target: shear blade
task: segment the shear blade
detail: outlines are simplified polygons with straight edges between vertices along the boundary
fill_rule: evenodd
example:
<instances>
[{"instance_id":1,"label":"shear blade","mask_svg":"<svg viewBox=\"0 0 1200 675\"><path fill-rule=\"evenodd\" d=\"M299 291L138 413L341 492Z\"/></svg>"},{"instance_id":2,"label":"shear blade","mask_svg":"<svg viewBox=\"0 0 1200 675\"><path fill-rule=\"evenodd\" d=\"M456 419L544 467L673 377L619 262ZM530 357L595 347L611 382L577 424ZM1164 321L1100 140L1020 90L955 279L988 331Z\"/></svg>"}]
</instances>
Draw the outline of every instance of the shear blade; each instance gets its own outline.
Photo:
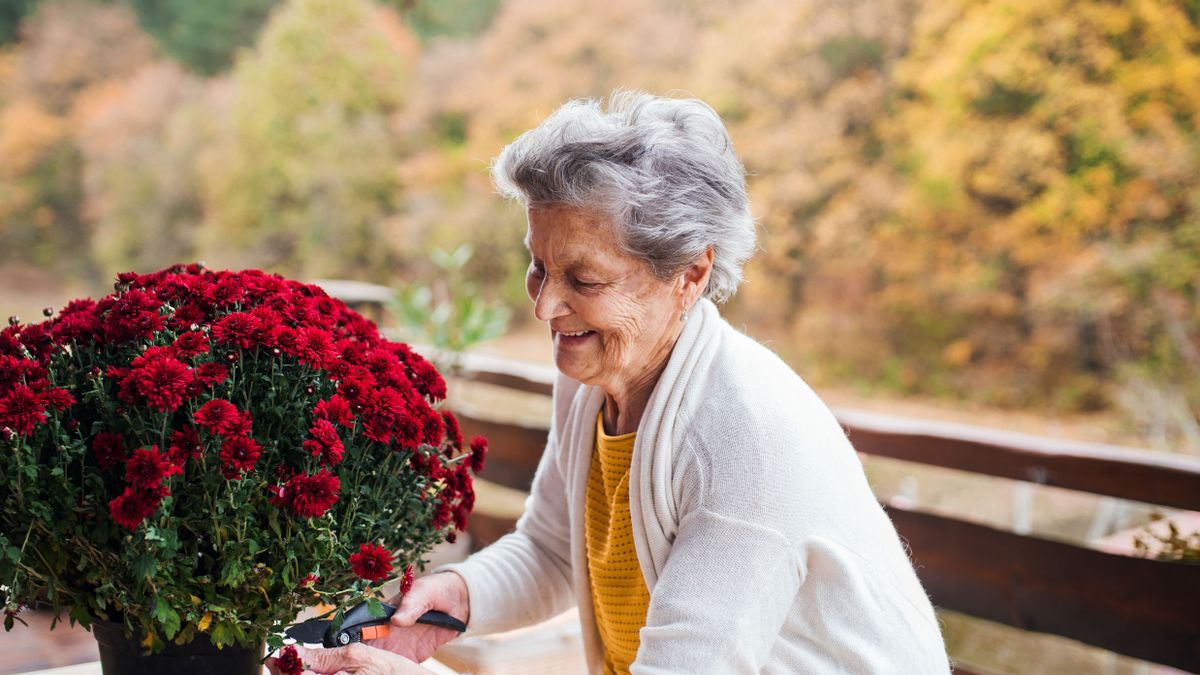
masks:
<instances>
[{"instance_id":1,"label":"shear blade","mask_svg":"<svg viewBox=\"0 0 1200 675\"><path fill-rule=\"evenodd\" d=\"M299 642L307 644L321 644L326 633L329 627L332 622L327 620L309 620L285 629L284 634L293 639Z\"/></svg>"}]
</instances>

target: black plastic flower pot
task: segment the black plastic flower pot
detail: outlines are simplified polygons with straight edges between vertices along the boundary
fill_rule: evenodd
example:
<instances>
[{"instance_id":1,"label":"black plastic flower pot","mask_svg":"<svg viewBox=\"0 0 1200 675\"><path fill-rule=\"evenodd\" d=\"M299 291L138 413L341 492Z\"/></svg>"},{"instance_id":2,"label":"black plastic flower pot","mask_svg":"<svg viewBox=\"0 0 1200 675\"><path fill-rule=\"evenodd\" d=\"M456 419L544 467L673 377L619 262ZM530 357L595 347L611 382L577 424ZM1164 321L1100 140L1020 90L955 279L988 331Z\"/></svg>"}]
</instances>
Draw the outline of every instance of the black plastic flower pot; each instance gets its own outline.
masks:
<instances>
[{"instance_id":1,"label":"black plastic flower pot","mask_svg":"<svg viewBox=\"0 0 1200 675\"><path fill-rule=\"evenodd\" d=\"M219 649L211 643L206 634L198 634L192 642L182 645L169 644L158 654L144 655L138 636L127 636L122 623L93 619L92 632L98 643L103 675L196 675L216 673L223 675L261 675L265 672L260 662L264 649L248 649L229 646Z\"/></svg>"}]
</instances>

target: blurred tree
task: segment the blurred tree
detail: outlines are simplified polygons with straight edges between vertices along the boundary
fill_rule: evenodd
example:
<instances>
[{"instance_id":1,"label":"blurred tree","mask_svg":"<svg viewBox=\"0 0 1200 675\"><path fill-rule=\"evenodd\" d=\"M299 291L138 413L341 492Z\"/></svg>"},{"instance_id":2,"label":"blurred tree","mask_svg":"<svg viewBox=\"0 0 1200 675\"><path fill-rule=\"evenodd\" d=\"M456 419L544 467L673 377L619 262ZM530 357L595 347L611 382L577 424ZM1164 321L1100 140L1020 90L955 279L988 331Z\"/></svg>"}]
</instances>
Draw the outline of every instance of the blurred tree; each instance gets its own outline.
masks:
<instances>
[{"instance_id":1,"label":"blurred tree","mask_svg":"<svg viewBox=\"0 0 1200 675\"><path fill-rule=\"evenodd\" d=\"M210 75L224 71L231 66L238 51L253 45L264 22L279 0L127 0L136 10L142 26L162 44L167 53L195 72Z\"/></svg>"},{"instance_id":2,"label":"blurred tree","mask_svg":"<svg viewBox=\"0 0 1200 675\"><path fill-rule=\"evenodd\" d=\"M203 213L196 165L201 152L213 139L207 120L223 112L210 101L202 82L170 60L142 68L137 74L97 95L79 125L79 142L84 162L85 213L93 238L93 253L104 270L155 269L195 257L195 240Z\"/></svg>"},{"instance_id":3,"label":"blurred tree","mask_svg":"<svg viewBox=\"0 0 1200 675\"><path fill-rule=\"evenodd\" d=\"M985 390L993 402L1017 404L1048 396L1071 408L1102 407L1110 401L1103 382L1124 362L1151 369L1159 382L1188 391L1192 411L1200 410L1200 182L1200 86L1200 31L1180 3L1157 0L1105 3L1054 0L1033 4L1011 0L925 3L918 19L911 49L897 69L900 85L895 114L883 133L885 152L907 181L896 217L873 233L871 257L881 269L880 308L888 316L890 345L919 368L964 373L956 388Z\"/></svg>"},{"instance_id":4,"label":"blurred tree","mask_svg":"<svg viewBox=\"0 0 1200 675\"><path fill-rule=\"evenodd\" d=\"M400 10L408 23L422 40L428 40L439 37L462 38L474 36L486 28L501 5L501 0L386 0Z\"/></svg>"},{"instance_id":5,"label":"blurred tree","mask_svg":"<svg viewBox=\"0 0 1200 675\"><path fill-rule=\"evenodd\" d=\"M78 123L97 94L151 59L152 47L125 6L66 0L43 2L23 26L23 40L8 56L0 86L0 187L0 258L20 257L37 265L53 267L94 281L101 276L89 251L90 233L82 212L82 161L78 145Z\"/></svg>"},{"instance_id":6,"label":"blurred tree","mask_svg":"<svg viewBox=\"0 0 1200 675\"><path fill-rule=\"evenodd\" d=\"M871 226L889 210L894 189L888 172L878 164L877 122L886 112L892 66L905 49L915 6L913 0L813 0L806 2L755 0L724 5L696 2L693 7L705 26L697 43L693 80L696 94L712 104L726 121L750 176L749 186L755 211L760 216L762 253L751 263L737 305L746 317L774 316L796 324L796 341L811 353L864 341L865 302L875 269L860 255Z\"/></svg>"},{"instance_id":7,"label":"blurred tree","mask_svg":"<svg viewBox=\"0 0 1200 675\"><path fill-rule=\"evenodd\" d=\"M389 128L389 118L401 108L416 55L416 41L394 13L365 0L290 0L273 13L253 54L238 62L233 74L231 126L218 134L224 140L201 160L205 182L206 240L202 245L210 260L235 265L264 265L286 273L305 276L383 277L391 258L378 233L382 221L394 211L398 194L394 168L399 160L396 138Z\"/></svg>"},{"instance_id":8,"label":"blurred tree","mask_svg":"<svg viewBox=\"0 0 1200 675\"><path fill-rule=\"evenodd\" d=\"M0 6L0 46L17 40L21 23L34 9L41 0L5 0Z\"/></svg>"}]
</instances>

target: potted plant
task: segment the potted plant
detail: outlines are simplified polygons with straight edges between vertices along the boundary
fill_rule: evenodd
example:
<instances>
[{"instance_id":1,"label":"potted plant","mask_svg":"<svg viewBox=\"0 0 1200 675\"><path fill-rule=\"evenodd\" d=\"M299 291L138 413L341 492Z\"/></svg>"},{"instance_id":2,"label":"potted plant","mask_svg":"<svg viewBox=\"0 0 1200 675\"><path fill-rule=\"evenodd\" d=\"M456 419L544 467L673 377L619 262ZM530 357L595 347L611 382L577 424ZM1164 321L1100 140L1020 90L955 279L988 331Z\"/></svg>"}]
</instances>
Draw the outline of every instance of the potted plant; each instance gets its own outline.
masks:
<instances>
[{"instance_id":1,"label":"potted plant","mask_svg":"<svg viewBox=\"0 0 1200 675\"><path fill-rule=\"evenodd\" d=\"M150 274L121 273L114 293L96 302L78 299L44 323L11 323L0 334L0 479L5 495L0 511L0 598L10 630L22 607L38 599L95 631L109 675L125 663L136 672L181 672L186 662L205 672L219 668L257 672L264 641L278 647L276 633L302 609L321 602L343 607L379 594L380 583L420 566L423 553L463 528L474 501L471 472L480 470L487 443L479 437L467 448L452 414L438 408L446 393L444 380L430 363L402 344L383 339L375 326L320 289L259 271L208 271L197 265L178 265Z\"/></svg>"}]
</instances>

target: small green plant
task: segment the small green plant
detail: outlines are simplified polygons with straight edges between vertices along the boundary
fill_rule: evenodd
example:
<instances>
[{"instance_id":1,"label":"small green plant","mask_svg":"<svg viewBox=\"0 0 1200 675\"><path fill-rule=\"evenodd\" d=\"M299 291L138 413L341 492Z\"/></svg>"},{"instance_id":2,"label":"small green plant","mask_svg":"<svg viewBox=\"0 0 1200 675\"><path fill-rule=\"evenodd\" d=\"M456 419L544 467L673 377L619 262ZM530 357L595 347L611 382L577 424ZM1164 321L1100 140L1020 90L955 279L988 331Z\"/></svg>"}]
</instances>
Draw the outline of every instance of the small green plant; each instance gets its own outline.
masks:
<instances>
[{"instance_id":1,"label":"small green plant","mask_svg":"<svg viewBox=\"0 0 1200 675\"><path fill-rule=\"evenodd\" d=\"M511 313L509 309L501 303L484 299L476 286L467 279L464 270L473 254L473 246L464 243L452 252L434 249L430 257L442 274L431 284L412 284L396 291L389 306L410 340L428 345L435 351L433 359L441 371L452 374L459 373L463 353L475 344L500 336L504 332Z\"/></svg>"}]
</instances>

